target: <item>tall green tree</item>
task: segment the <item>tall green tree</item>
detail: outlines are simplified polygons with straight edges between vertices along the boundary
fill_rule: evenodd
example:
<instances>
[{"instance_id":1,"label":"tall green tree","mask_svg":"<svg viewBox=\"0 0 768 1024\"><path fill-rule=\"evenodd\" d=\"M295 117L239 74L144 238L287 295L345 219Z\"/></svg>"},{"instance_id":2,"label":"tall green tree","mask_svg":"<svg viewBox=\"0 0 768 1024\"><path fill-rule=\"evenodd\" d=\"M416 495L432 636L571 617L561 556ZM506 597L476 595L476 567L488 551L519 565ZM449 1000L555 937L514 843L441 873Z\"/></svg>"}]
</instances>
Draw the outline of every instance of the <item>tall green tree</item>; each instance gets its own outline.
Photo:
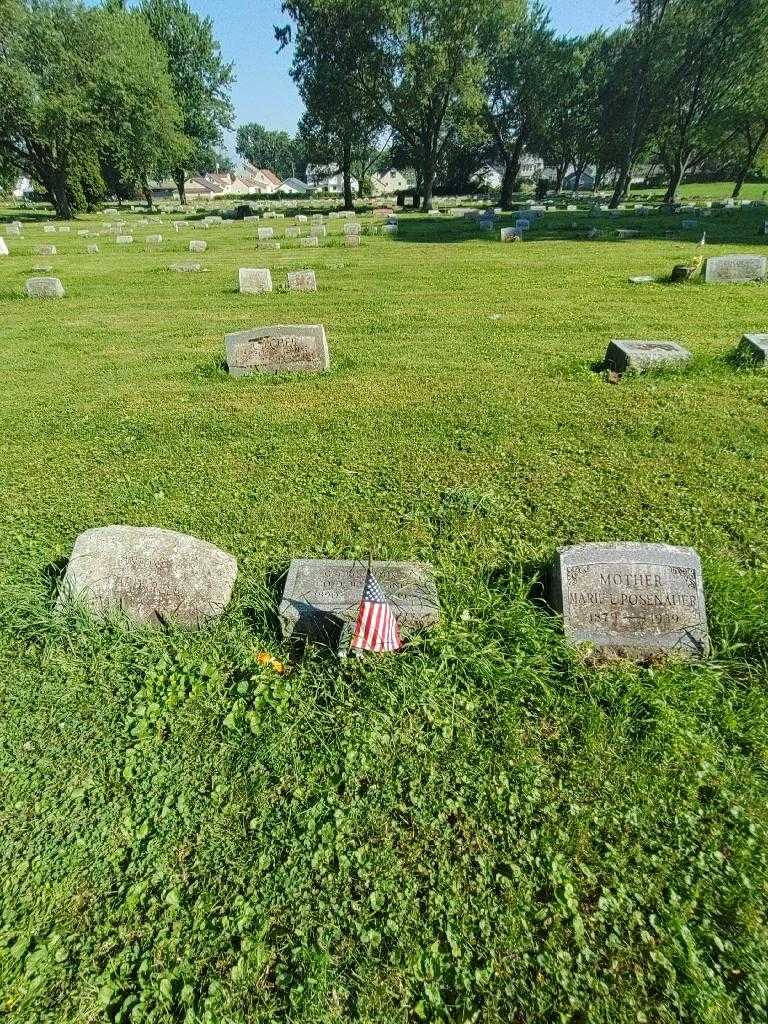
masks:
<instances>
[{"instance_id":1,"label":"tall green tree","mask_svg":"<svg viewBox=\"0 0 768 1024\"><path fill-rule=\"evenodd\" d=\"M363 63L369 46L369 19L360 16L360 5L351 0L283 0L282 11L292 19L286 27L276 29L277 40L285 46L291 38L296 42L291 74L297 84L306 108L306 114L302 123L302 135L315 163L319 153L326 153L342 174L345 209L353 209L352 172L356 167L360 181L367 177L380 146L376 145L384 120L380 108L362 86Z\"/></svg>"},{"instance_id":2,"label":"tall green tree","mask_svg":"<svg viewBox=\"0 0 768 1024\"><path fill-rule=\"evenodd\" d=\"M550 26L548 12L542 3L536 2L516 18L514 10L500 23L496 19L488 25L483 39L486 61L483 85L485 97L484 117L495 144L496 154L504 166L500 201L503 208L510 209L513 193L517 190L522 158L534 135L542 133L546 106L547 80L550 76L554 51L554 33Z\"/></svg>"},{"instance_id":3,"label":"tall green tree","mask_svg":"<svg viewBox=\"0 0 768 1024\"><path fill-rule=\"evenodd\" d=\"M209 18L202 18L192 11L186 0L141 0L138 9L149 25L152 33L166 52L176 100L182 112L182 130L189 143L186 162L179 160L172 170L182 204L186 202L184 186L186 169L197 162L196 155L222 143L224 130L231 127L233 112L229 91L234 81L233 65L224 61Z\"/></svg>"},{"instance_id":4,"label":"tall green tree","mask_svg":"<svg viewBox=\"0 0 768 1024\"><path fill-rule=\"evenodd\" d=\"M269 130L259 123L245 123L238 127L236 135L236 152L256 167L269 169L282 178L297 176L301 147L287 132Z\"/></svg>"},{"instance_id":5,"label":"tall green tree","mask_svg":"<svg viewBox=\"0 0 768 1024\"><path fill-rule=\"evenodd\" d=\"M362 66L362 85L384 120L408 145L415 158L422 179L424 211L431 209L436 173L453 124L461 122L468 112L480 117L484 99L482 85L486 62L482 42L502 3L511 10L519 5L514 0L456 0L369 0L363 7L370 49Z\"/></svg>"},{"instance_id":6,"label":"tall green tree","mask_svg":"<svg viewBox=\"0 0 768 1024\"><path fill-rule=\"evenodd\" d=\"M732 119L745 87L749 89L754 67L759 78L768 57L768 8L763 0L697 0L696 4L682 3L673 7L668 17L664 39L659 41L669 89L666 102L659 111L654 130L656 145L668 179L666 202L676 202L679 188L689 167L703 159L715 146L724 121Z\"/></svg>"},{"instance_id":7,"label":"tall green tree","mask_svg":"<svg viewBox=\"0 0 768 1024\"><path fill-rule=\"evenodd\" d=\"M130 166L137 176L151 174L169 156L178 140L175 127L178 113L172 93L165 56L137 17L115 6L94 9L69 0L0 0L0 22L4 26L0 53L0 151L5 162L13 164L43 186L51 197L58 215L65 218L99 197L105 186L100 164L108 153L126 174Z\"/></svg>"}]
</instances>

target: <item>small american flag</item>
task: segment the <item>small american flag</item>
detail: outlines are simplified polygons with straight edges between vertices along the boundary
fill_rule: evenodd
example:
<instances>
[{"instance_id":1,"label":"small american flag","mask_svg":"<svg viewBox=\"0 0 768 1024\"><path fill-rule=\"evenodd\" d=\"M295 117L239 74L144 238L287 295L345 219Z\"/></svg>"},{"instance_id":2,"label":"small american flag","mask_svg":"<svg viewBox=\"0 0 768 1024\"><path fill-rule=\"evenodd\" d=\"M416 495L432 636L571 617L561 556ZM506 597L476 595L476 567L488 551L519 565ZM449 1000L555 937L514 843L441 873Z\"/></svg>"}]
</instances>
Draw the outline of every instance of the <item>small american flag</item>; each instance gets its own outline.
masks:
<instances>
[{"instance_id":1,"label":"small american flag","mask_svg":"<svg viewBox=\"0 0 768 1024\"><path fill-rule=\"evenodd\" d=\"M351 649L360 651L364 650L377 652L398 650L402 645L397 621L381 587L369 567L366 574L362 598L351 642Z\"/></svg>"}]
</instances>

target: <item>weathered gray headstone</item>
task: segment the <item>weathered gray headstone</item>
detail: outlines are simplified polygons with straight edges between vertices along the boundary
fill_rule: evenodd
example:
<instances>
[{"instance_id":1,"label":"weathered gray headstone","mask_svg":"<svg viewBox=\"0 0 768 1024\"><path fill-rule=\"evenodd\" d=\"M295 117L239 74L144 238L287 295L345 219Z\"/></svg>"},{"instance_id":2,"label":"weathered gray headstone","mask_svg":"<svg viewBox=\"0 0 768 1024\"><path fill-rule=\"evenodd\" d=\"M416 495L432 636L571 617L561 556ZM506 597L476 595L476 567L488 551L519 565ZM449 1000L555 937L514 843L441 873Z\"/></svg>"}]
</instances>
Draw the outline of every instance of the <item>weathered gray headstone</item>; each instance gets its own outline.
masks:
<instances>
[{"instance_id":1,"label":"weathered gray headstone","mask_svg":"<svg viewBox=\"0 0 768 1024\"><path fill-rule=\"evenodd\" d=\"M308 217L306 215L298 214L295 219L297 223L305 223L308 221Z\"/></svg>"},{"instance_id":2,"label":"weathered gray headstone","mask_svg":"<svg viewBox=\"0 0 768 1024\"><path fill-rule=\"evenodd\" d=\"M77 537L64 577L59 598L59 608L70 602L77 602L99 617L122 613L136 624L158 625L173 622L195 627L221 615L229 603L237 573L237 562L232 556L211 544L190 536L157 528L116 525L87 530Z\"/></svg>"},{"instance_id":3,"label":"weathered gray headstone","mask_svg":"<svg viewBox=\"0 0 768 1024\"><path fill-rule=\"evenodd\" d=\"M266 292L271 292L273 289L271 273L268 269L239 268L239 289L242 294L260 294Z\"/></svg>"},{"instance_id":4,"label":"weathered gray headstone","mask_svg":"<svg viewBox=\"0 0 768 1024\"><path fill-rule=\"evenodd\" d=\"M381 234L394 234L398 233L398 224L394 223L389 223L382 225L381 230Z\"/></svg>"},{"instance_id":5,"label":"weathered gray headstone","mask_svg":"<svg viewBox=\"0 0 768 1024\"><path fill-rule=\"evenodd\" d=\"M617 229L615 233L618 239L622 239L635 238L639 236L640 232L634 229Z\"/></svg>"},{"instance_id":6,"label":"weathered gray headstone","mask_svg":"<svg viewBox=\"0 0 768 1024\"><path fill-rule=\"evenodd\" d=\"M629 278L629 283L636 285L642 285L654 283L656 282L656 278L651 276L633 276Z\"/></svg>"},{"instance_id":7,"label":"weathered gray headstone","mask_svg":"<svg viewBox=\"0 0 768 1024\"><path fill-rule=\"evenodd\" d=\"M191 240L188 247L188 251L192 253L202 253L206 251L207 247L207 242L200 240Z\"/></svg>"},{"instance_id":8,"label":"weathered gray headstone","mask_svg":"<svg viewBox=\"0 0 768 1024\"><path fill-rule=\"evenodd\" d=\"M37 248L37 255L42 256L52 256L57 254L57 250L55 245L42 245Z\"/></svg>"},{"instance_id":9,"label":"weathered gray headstone","mask_svg":"<svg viewBox=\"0 0 768 1024\"><path fill-rule=\"evenodd\" d=\"M305 237L301 239L301 245L305 247L319 247L319 241L317 236L313 236Z\"/></svg>"},{"instance_id":10,"label":"weathered gray headstone","mask_svg":"<svg viewBox=\"0 0 768 1024\"><path fill-rule=\"evenodd\" d=\"M21 236L22 232L21 226L16 224L10 224L6 226L7 235L10 237L12 236L17 237Z\"/></svg>"},{"instance_id":11,"label":"weathered gray headstone","mask_svg":"<svg viewBox=\"0 0 768 1024\"><path fill-rule=\"evenodd\" d=\"M259 227L258 230L258 238L260 241L269 239L273 238L274 234L274 229L271 227Z\"/></svg>"},{"instance_id":12,"label":"weathered gray headstone","mask_svg":"<svg viewBox=\"0 0 768 1024\"><path fill-rule=\"evenodd\" d=\"M360 234L353 234L351 235L345 235L344 238L345 245L348 247L356 247L360 245Z\"/></svg>"},{"instance_id":13,"label":"weathered gray headstone","mask_svg":"<svg viewBox=\"0 0 768 1024\"><path fill-rule=\"evenodd\" d=\"M311 228L309 232L310 237L324 238L327 234L327 228L323 225L316 225Z\"/></svg>"},{"instance_id":14,"label":"weathered gray headstone","mask_svg":"<svg viewBox=\"0 0 768 1024\"><path fill-rule=\"evenodd\" d=\"M287 273L287 282L289 290L300 291L317 291L316 277L314 270L300 270Z\"/></svg>"},{"instance_id":15,"label":"weathered gray headstone","mask_svg":"<svg viewBox=\"0 0 768 1024\"><path fill-rule=\"evenodd\" d=\"M43 225L43 233L56 233L56 229L55 225Z\"/></svg>"},{"instance_id":16,"label":"weathered gray headstone","mask_svg":"<svg viewBox=\"0 0 768 1024\"><path fill-rule=\"evenodd\" d=\"M99 246L96 244L89 244L86 250L88 254L99 254Z\"/></svg>"},{"instance_id":17,"label":"weathered gray headstone","mask_svg":"<svg viewBox=\"0 0 768 1024\"><path fill-rule=\"evenodd\" d=\"M707 258L705 268L705 283L741 283L765 280L768 264L766 257L746 254L737 254Z\"/></svg>"},{"instance_id":18,"label":"weathered gray headstone","mask_svg":"<svg viewBox=\"0 0 768 1024\"><path fill-rule=\"evenodd\" d=\"M268 240L258 241L258 248L261 250L272 250L270 251L280 250L281 246L280 242L273 239L266 239Z\"/></svg>"},{"instance_id":19,"label":"weathered gray headstone","mask_svg":"<svg viewBox=\"0 0 768 1024\"><path fill-rule=\"evenodd\" d=\"M336 645L343 624L355 622L361 600L367 565L362 561L319 559L293 559L290 565L279 610L279 616L284 636L303 637L332 645ZM372 563L372 569L394 612L402 635L436 625L439 620L439 603L431 565L426 563L377 561Z\"/></svg>"},{"instance_id":20,"label":"weathered gray headstone","mask_svg":"<svg viewBox=\"0 0 768 1024\"><path fill-rule=\"evenodd\" d=\"M8 247L3 237L0 237L0 256L5 256L9 255Z\"/></svg>"},{"instance_id":21,"label":"weathered gray headstone","mask_svg":"<svg viewBox=\"0 0 768 1024\"><path fill-rule=\"evenodd\" d=\"M146 236L146 244L158 244L162 243L163 239L162 234L150 234Z\"/></svg>"},{"instance_id":22,"label":"weathered gray headstone","mask_svg":"<svg viewBox=\"0 0 768 1024\"><path fill-rule=\"evenodd\" d=\"M34 277L27 279L25 286L26 293L29 297L40 298L59 298L64 297L65 293L64 287L59 279L54 277Z\"/></svg>"},{"instance_id":23,"label":"weathered gray headstone","mask_svg":"<svg viewBox=\"0 0 768 1024\"><path fill-rule=\"evenodd\" d=\"M134 239L132 235L117 235L115 239L116 244L121 245L127 245L132 244Z\"/></svg>"},{"instance_id":24,"label":"weathered gray headstone","mask_svg":"<svg viewBox=\"0 0 768 1024\"><path fill-rule=\"evenodd\" d=\"M565 635L575 644L588 643L599 649L621 655L644 658L665 654L676 654L700 659L710 652L700 558L693 549L662 544L618 542L583 544L559 549L549 580L549 592L551 605L563 614Z\"/></svg>"},{"instance_id":25,"label":"weathered gray headstone","mask_svg":"<svg viewBox=\"0 0 768 1024\"><path fill-rule=\"evenodd\" d=\"M692 359L692 354L677 343L666 341L612 340L608 346L605 358L605 366L620 373L628 369L638 371L668 364L685 363Z\"/></svg>"},{"instance_id":26,"label":"weathered gray headstone","mask_svg":"<svg viewBox=\"0 0 768 1024\"><path fill-rule=\"evenodd\" d=\"M345 235L358 234L361 229L361 225L356 222L348 222L343 225L343 232Z\"/></svg>"},{"instance_id":27,"label":"weathered gray headstone","mask_svg":"<svg viewBox=\"0 0 768 1024\"><path fill-rule=\"evenodd\" d=\"M522 236L521 230L513 227L505 227L500 229L500 235L501 241L507 243L521 240Z\"/></svg>"},{"instance_id":28,"label":"weathered gray headstone","mask_svg":"<svg viewBox=\"0 0 768 1024\"><path fill-rule=\"evenodd\" d=\"M291 226L287 227L286 226L285 235L286 238L293 238L301 236L301 229L298 227Z\"/></svg>"},{"instance_id":29,"label":"weathered gray headstone","mask_svg":"<svg viewBox=\"0 0 768 1024\"><path fill-rule=\"evenodd\" d=\"M236 378L256 373L306 372L321 372L329 368L330 360L324 325L277 325L238 332L225 336L226 358L229 373Z\"/></svg>"},{"instance_id":30,"label":"weathered gray headstone","mask_svg":"<svg viewBox=\"0 0 768 1024\"><path fill-rule=\"evenodd\" d=\"M746 334L742 338L738 348L739 353L759 364L764 368L768 365L768 334Z\"/></svg>"},{"instance_id":31,"label":"weathered gray headstone","mask_svg":"<svg viewBox=\"0 0 768 1024\"><path fill-rule=\"evenodd\" d=\"M72 229L68 226L59 226L58 231L60 233L70 233Z\"/></svg>"}]
</instances>

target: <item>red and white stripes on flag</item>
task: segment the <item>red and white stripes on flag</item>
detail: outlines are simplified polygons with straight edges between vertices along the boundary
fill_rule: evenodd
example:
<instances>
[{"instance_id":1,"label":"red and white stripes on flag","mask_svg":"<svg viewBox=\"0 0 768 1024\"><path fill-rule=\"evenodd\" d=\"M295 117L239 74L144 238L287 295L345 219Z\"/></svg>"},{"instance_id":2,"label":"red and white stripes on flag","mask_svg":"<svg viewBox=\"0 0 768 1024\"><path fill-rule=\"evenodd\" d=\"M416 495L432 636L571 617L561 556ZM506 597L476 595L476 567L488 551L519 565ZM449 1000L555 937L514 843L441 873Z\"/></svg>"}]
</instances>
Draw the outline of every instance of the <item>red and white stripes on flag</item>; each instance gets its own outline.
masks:
<instances>
[{"instance_id":1,"label":"red and white stripes on flag","mask_svg":"<svg viewBox=\"0 0 768 1024\"><path fill-rule=\"evenodd\" d=\"M369 569L366 575L362 598L351 643L351 649L377 652L398 650L402 645L396 618L386 599L383 590Z\"/></svg>"}]
</instances>

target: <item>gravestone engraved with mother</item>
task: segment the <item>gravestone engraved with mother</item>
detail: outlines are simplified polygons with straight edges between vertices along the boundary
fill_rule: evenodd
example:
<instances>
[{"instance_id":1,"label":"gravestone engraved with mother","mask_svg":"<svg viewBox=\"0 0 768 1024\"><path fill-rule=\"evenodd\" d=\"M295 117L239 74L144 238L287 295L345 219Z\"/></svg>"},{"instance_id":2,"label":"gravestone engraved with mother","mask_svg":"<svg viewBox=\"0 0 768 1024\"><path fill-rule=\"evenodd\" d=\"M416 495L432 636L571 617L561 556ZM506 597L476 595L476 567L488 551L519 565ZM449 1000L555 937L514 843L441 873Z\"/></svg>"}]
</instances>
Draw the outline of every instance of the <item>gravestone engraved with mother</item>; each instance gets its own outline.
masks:
<instances>
[{"instance_id":1,"label":"gravestone engraved with mother","mask_svg":"<svg viewBox=\"0 0 768 1024\"><path fill-rule=\"evenodd\" d=\"M327 370L330 364L329 350L323 325L277 325L237 332L225 336L226 358L229 373L236 378L256 373L311 372L317 373Z\"/></svg>"},{"instance_id":2,"label":"gravestone engraved with mother","mask_svg":"<svg viewBox=\"0 0 768 1024\"><path fill-rule=\"evenodd\" d=\"M605 367L621 373L627 370L639 371L668 364L685 363L692 359L691 353L675 342L666 341L612 340L608 345L604 362Z\"/></svg>"},{"instance_id":3,"label":"gravestone engraved with mother","mask_svg":"<svg viewBox=\"0 0 768 1024\"><path fill-rule=\"evenodd\" d=\"M766 257L747 254L736 254L716 257L711 257L706 260L704 279L706 283L742 283L765 280L768 264Z\"/></svg>"},{"instance_id":4,"label":"gravestone engraved with mother","mask_svg":"<svg viewBox=\"0 0 768 1024\"><path fill-rule=\"evenodd\" d=\"M189 626L198 626L222 613L229 603L237 573L237 562L232 556L211 544L190 536L158 528L117 525L87 530L77 537L63 580L58 602L59 608L72 601L83 605L97 617L122 613L135 623L154 625L176 622Z\"/></svg>"},{"instance_id":5,"label":"gravestone engraved with mother","mask_svg":"<svg viewBox=\"0 0 768 1024\"><path fill-rule=\"evenodd\" d=\"M549 596L552 606L563 614L565 635L575 643L588 643L602 650L625 656L645 658L667 653L693 658L704 658L710 651L700 558L693 549L662 544L623 542L582 544L559 549L549 577Z\"/></svg>"},{"instance_id":6,"label":"gravestone engraved with mother","mask_svg":"<svg viewBox=\"0 0 768 1024\"><path fill-rule=\"evenodd\" d=\"M278 614L284 636L298 636L336 645L343 624L355 622L360 605L367 566L364 561L321 559L293 559L290 565ZM432 567L427 563L373 561L372 571L383 589L403 635L436 625L439 620L439 605Z\"/></svg>"}]
</instances>

